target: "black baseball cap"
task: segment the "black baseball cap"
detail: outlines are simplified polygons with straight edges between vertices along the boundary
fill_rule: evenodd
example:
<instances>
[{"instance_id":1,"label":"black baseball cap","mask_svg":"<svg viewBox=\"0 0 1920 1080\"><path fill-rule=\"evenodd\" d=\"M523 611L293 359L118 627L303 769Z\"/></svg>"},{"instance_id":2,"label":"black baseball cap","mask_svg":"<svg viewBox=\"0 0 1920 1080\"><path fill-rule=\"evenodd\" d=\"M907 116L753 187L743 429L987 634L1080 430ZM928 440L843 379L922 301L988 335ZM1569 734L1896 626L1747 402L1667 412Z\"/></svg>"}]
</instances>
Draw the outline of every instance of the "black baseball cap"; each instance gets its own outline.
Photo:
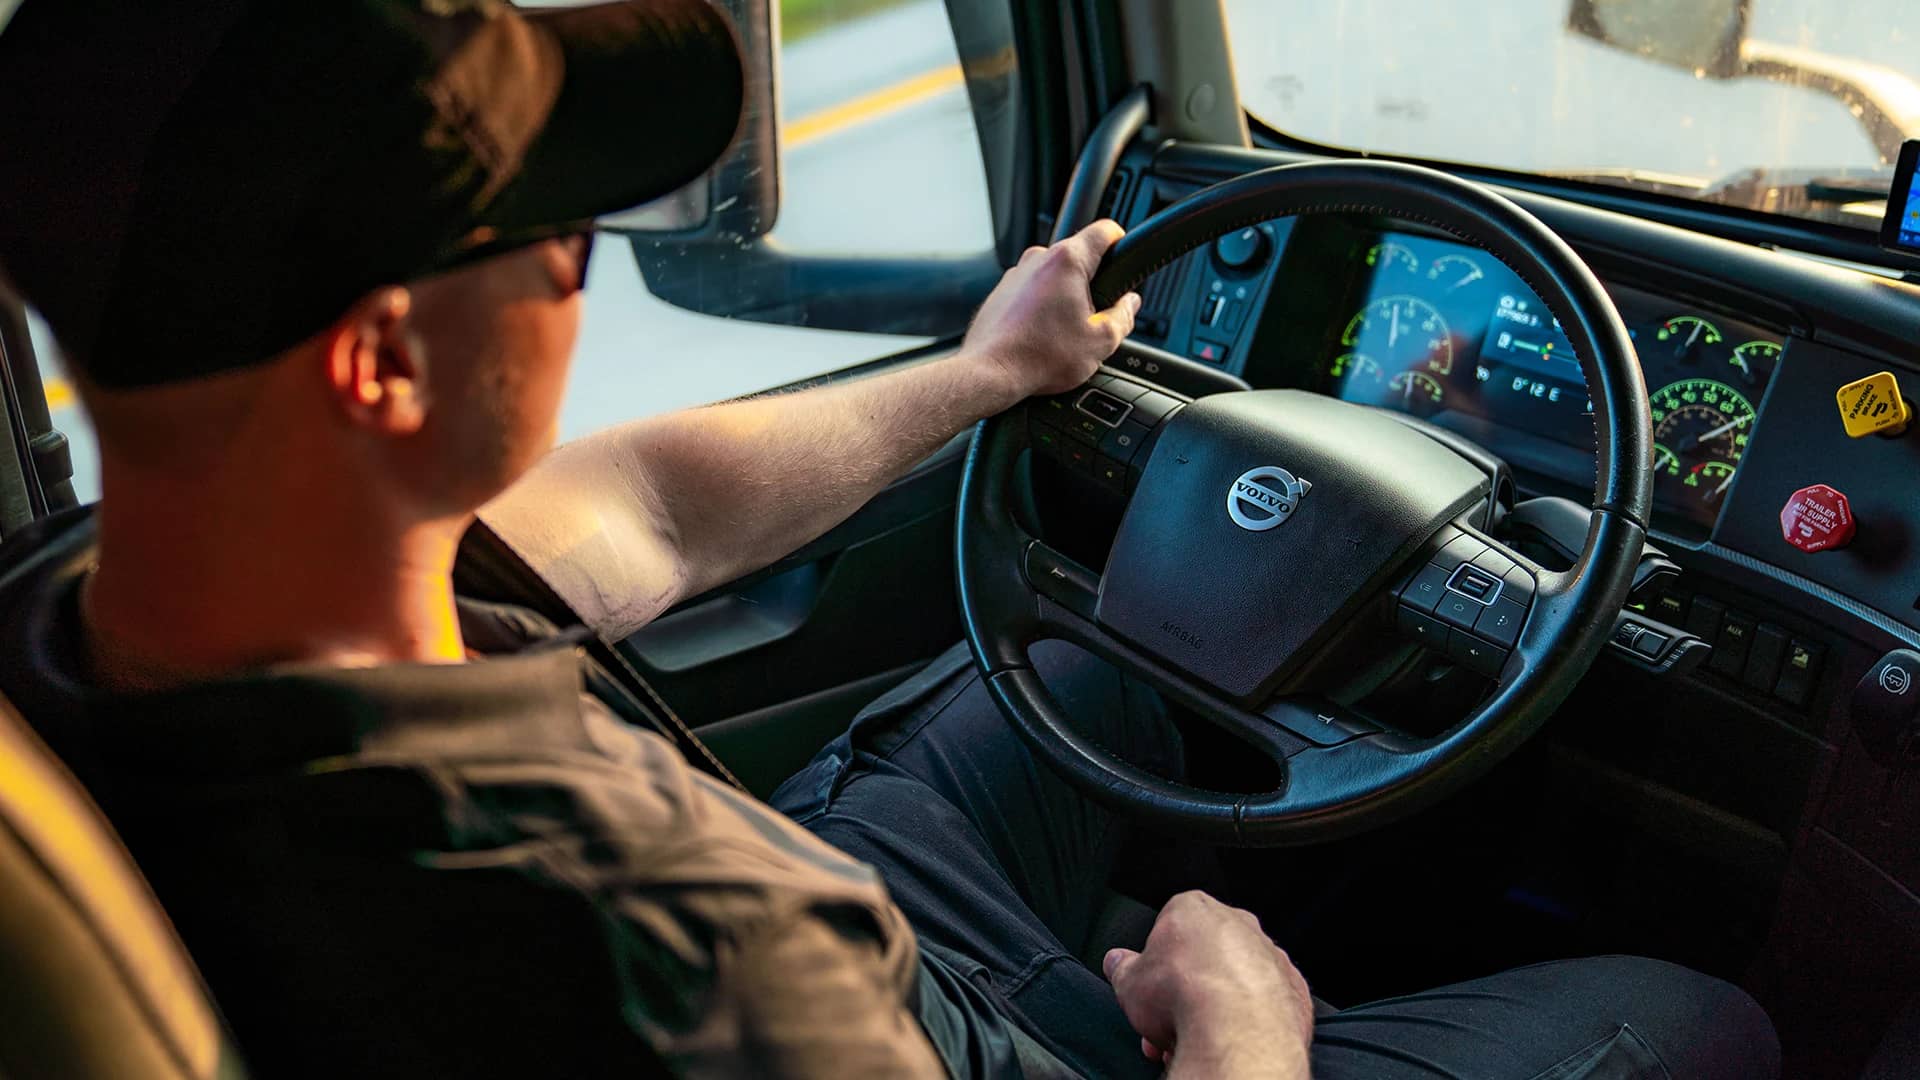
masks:
<instances>
[{"instance_id":1,"label":"black baseball cap","mask_svg":"<svg viewBox=\"0 0 1920 1080\"><path fill-rule=\"evenodd\" d=\"M77 371L104 387L133 387L180 381L263 362L317 332L372 288L416 279L457 262L466 246L553 235L556 229L645 203L693 181L725 151L740 123L744 72L733 27L707 0L646 0L524 11L497 0L26 0L0 34L0 263L20 293L41 310Z\"/></svg>"}]
</instances>

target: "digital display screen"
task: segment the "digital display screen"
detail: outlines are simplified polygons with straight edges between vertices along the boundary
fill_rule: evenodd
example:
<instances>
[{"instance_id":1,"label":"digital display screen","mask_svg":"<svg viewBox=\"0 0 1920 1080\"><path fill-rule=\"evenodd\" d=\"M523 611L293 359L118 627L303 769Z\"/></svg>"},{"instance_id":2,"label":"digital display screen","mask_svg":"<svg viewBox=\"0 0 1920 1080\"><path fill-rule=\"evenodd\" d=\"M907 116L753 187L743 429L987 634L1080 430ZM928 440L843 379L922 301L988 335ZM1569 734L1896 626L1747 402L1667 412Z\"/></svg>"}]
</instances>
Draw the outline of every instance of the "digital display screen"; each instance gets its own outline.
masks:
<instances>
[{"instance_id":1,"label":"digital display screen","mask_svg":"<svg viewBox=\"0 0 1920 1080\"><path fill-rule=\"evenodd\" d=\"M1920 140L1910 140L1903 145L1889 192L1880 237L1881 247L1920 257L1920 188L1915 185L1916 164L1920 162Z\"/></svg>"},{"instance_id":2,"label":"digital display screen","mask_svg":"<svg viewBox=\"0 0 1920 1080\"><path fill-rule=\"evenodd\" d=\"M1595 437L1591 399L1569 339L1541 300L1504 264L1482 251L1450 241L1398 232L1369 235L1356 254L1362 279L1356 285L1358 306L1327 347L1325 390L1341 399L1412 413L1475 438L1519 466L1568 475L1589 472ZM1636 350L1650 392L1656 429L1656 501L1659 508L1708 528L1716 519L1746 446L1762 395L1783 347L1778 334L1634 289L1609 288ZM1528 446L1542 448L1531 464L1523 457Z\"/></svg>"}]
</instances>

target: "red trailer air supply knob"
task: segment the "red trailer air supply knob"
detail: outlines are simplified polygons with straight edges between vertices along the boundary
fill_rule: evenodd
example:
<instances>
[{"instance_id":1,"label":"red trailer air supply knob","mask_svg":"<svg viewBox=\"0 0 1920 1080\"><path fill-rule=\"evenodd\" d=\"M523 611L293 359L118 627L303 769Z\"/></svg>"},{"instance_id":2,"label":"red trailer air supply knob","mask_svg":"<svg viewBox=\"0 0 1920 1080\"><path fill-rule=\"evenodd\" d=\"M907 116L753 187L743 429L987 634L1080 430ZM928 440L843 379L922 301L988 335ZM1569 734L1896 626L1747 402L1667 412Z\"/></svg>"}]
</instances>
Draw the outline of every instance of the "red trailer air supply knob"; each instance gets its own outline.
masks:
<instances>
[{"instance_id":1,"label":"red trailer air supply knob","mask_svg":"<svg viewBox=\"0 0 1920 1080\"><path fill-rule=\"evenodd\" d=\"M1816 484L1795 491L1781 511L1780 520L1783 537L1788 543L1804 552L1811 553L1844 547L1854 539L1856 527L1848 498L1842 493L1824 484Z\"/></svg>"}]
</instances>

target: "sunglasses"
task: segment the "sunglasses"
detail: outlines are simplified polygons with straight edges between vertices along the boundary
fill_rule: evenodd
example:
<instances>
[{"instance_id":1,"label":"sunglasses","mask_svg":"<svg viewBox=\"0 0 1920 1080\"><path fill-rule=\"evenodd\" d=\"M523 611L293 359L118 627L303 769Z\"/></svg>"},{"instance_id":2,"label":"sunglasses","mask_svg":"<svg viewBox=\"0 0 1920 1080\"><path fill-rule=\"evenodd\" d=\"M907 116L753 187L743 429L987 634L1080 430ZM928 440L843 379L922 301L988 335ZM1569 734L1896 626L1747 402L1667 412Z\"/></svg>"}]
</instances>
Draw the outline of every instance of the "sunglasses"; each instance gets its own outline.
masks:
<instances>
[{"instance_id":1,"label":"sunglasses","mask_svg":"<svg viewBox=\"0 0 1920 1080\"><path fill-rule=\"evenodd\" d=\"M597 233L595 222L587 220L500 235L458 249L432 266L431 273L443 273L513 252L547 240L574 237L582 237L585 242L578 261L579 275L573 291L584 290Z\"/></svg>"}]
</instances>

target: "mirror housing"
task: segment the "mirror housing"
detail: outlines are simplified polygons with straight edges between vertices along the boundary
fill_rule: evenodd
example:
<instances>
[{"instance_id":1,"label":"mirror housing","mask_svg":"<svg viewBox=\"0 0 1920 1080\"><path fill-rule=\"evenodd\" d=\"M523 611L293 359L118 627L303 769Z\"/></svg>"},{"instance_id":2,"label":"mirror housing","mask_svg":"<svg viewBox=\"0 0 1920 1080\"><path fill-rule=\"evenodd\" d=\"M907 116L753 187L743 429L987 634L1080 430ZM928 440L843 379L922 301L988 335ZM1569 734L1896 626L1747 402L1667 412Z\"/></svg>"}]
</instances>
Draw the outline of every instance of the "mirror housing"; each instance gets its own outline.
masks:
<instances>
[{"instance_id":1,"label":"mirror housing","mask_svg":"<svg viewBox=\"0 0 1920 1080\"><path fill-rule=\"evenodd\" d=\"M1567 26L1572 31L1637 56L1716 79L1729 79L1745 74L1743 51L1749 25L1751 0L1700 0L1677 4L1669 0L1571 0Z\"/></svg>"},{"instance_id":2,"label":"mirror housing","mask_svg":"<svg viewBox=\"0 0 1920 1080\"><path fill-rule=\"evenodd\" d=\"M646 291L660 301L694 313L755 322L913 336L944 337L961 331L1003 270L993 248L961 256L891 256L798 252L782 246L773 235L781 200L778 94L779 13L777 0L713 0L733 21L740 38L747 83L741 134L720 163L689 186L619 217L602 218L602 228L627 236ZM955 16L956 35L964 45L976 9L992 12L996 4L968 4ZM1002 59L1000 79L1013 84L1018 67ZM993 155L988 153L988 177L994 179ZM1012 29L1002 27L998 41L1005 41ZM969 95L981 92L969 76Z\"/></svg>"},{"instance_id":3,"label":"mirror housing","mask_svg":"<svg viewBox=\"0 0 1920 1080\"><path fill-rule=\"evenodd\" d=\"M635 209L600 219L602 229L638 238L653 238L684 243L719 242L735 245L763 236L773 228L778 216L780 193L778 130L775 0L712 0L731 20L740 43L745 81L741 127L727 153L703 175L678 190Z\"/></svg>"}]
</instances>

